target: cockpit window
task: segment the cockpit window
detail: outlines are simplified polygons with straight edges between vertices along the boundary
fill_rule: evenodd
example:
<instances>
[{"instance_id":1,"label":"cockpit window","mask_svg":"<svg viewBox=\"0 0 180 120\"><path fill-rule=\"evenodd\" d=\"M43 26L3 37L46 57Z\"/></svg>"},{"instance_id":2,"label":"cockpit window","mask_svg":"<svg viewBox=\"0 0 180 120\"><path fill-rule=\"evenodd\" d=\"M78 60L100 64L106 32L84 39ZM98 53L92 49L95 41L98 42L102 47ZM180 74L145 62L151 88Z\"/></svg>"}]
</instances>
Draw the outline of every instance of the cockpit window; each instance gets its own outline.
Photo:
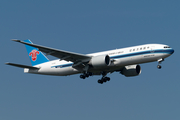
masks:
<instances>
[{"instance_id":1,"label":"cockpit window","mask_svg":"<svg viewBox=\"0 0 180 120\"><path fill-rule=\"evenodd\" d=\"M164 46L164 48L171 48L168 46Z\"/></svg>"}]
</instances>

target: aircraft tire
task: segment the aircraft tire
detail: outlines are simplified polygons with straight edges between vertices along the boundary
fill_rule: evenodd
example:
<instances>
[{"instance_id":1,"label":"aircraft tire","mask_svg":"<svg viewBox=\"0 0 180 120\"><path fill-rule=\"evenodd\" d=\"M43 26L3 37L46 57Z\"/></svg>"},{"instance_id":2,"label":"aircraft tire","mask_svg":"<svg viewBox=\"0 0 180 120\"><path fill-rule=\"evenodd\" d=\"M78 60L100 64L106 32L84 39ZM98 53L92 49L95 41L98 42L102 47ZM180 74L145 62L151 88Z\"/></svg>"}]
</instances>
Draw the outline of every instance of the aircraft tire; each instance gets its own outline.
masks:
<instances>
[{"instance_id":1,"label":"aircraft tire","mask_svg":"<svg viewBox=\"0 0 180 120\"><path fill-rule=\"evenodd\" d=\"M99 84L103 84L103 81L99 79L98 82Z\"/></svg>"},{"instance_id":2,"label":"aircraft tire","mask_svg":"<svg viewBox=\"0 0 180 120\"><path fill-rule=\"evenodd\" d=\"M91 76L94 74L90 72L88 73L90 77Z\"/></svg>"},{"instance_id":3,"label":"aircraft tire","mask_svg":"<svg viewBox=\"0 0 180 120\"><path fill-rule=\"evenodd\" d=\"M88 73L84 75L86 76L84 77L87 77L88 79L89 75Z\"/></svg>"},{"instance_id":4,"label":"aircraft tire","mask_svg":"<svg viewBox=\"0 0 180 120\"><path fill-rule=\"evenodd\" d=\"M84 75L80 75L81 80L82 79L85 79L85 76Z\"/></svg>"},{"instance_id":5,"label":"aircraft tire","mask_svg":"<svg viewBox=\"0 0 180 120\"><path fill-rule=\"evenodd\" d=\"M160 69L163 67L160 65L158 65L157 68Z\"/></svg>"}]
</instances>

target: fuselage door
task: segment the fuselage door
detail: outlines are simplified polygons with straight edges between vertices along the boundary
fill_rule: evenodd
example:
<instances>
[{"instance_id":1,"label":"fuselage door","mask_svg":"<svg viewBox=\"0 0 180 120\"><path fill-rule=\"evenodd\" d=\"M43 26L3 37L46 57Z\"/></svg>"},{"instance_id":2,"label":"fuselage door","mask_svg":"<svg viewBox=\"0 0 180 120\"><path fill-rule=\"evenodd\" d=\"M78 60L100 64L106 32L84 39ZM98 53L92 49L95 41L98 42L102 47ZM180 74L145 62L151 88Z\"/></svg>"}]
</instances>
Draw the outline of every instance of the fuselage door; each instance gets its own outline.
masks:
<instances>
[{"instance_id":1,"label":"fuselage door","mask_svg":"<svg viewBox=\"0 0 180 120\"><path fill-rule=\"evenodd\" d=\"M149 52L154 53L155 52L154 49L156 48L153 46L151 46L151 51Z\"/></svg>"}]
</instances>

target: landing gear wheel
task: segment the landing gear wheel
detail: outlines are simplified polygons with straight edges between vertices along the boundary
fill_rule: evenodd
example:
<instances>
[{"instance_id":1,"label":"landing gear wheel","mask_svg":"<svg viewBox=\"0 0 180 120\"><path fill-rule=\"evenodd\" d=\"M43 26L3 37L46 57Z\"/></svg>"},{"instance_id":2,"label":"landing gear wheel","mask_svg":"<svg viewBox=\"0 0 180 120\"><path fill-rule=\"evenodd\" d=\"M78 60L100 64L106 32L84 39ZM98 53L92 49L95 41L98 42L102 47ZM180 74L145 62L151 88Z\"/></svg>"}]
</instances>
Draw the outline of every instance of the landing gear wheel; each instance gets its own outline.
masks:
<instances>
[{"instance_id":1,"label":"landing gear wheel","mask_svg":"<svg viewBox=\"0 0 180 120\"><path fill-rule=\"evenodd\" d=\"M89 74L84 74L86 75L84 76L88 78L89 76Z\"/></svg>"},{"instance_id":2,"label":"landing gear wheel","mask_svg":"<svg viewBox=\"0 0 180 120\"><path fill-rule=\"evenodd\" d=\"M101 80L104 82L108 82L107 81L105 78Z\"/></svg>"},{"instance_id":3,"label":"landing gear wheel","mask_svg":"<svg viewBox=\"0 0 180 120\"><path fill-rule=\"evenodd\" d=\"M80 75L81 80L82 79L85 79L86 77L84 75Z\"/></svg>"},{"instance_id":4,"label":"landing gear wheel","mask_svg":"<svg viewBox=\"0 0 180 120\"><path fill-rule=\"evenodd\" d=\"M110 78L108 77L103 78L107 81L110 81Z\"/></svg>"},{"instance_id":5,"label":"landing gear wheel","mask_svg":"<svg viewBox=\"0 0 180 120\"><path fill-rule=\"evenodd\" d=\"M102 80L98 80L98 83L103 84L103 81Z\"/></svg>"},{"instance_id":6,"label":"landing gear wheel","mask_svg":"<svg viewBox=\"0 0 180 120\"><path fill-rule=\"evenodd\" d=\"M161 65L158 65L157 68L160 69L162 68Z\"/></svg>"},{"instance_id":7,"label":"landing gear wheel","mask_svg":"<svg viewBox=\"0 0 180 120\"><path fill-rule=\"evenodd\" d=\"M90 77L91 76L94 74L90 72L88 73Z\"/></svg>"}]
</instances>

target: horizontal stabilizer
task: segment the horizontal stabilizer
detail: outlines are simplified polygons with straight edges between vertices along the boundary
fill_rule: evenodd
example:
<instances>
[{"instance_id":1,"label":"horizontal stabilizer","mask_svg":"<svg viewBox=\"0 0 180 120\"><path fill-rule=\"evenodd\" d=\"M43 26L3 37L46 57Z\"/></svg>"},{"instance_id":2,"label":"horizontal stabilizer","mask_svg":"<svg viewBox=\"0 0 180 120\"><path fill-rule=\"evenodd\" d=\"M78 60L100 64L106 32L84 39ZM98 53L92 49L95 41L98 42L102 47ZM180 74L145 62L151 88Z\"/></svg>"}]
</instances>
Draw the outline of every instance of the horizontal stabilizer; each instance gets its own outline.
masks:
<instances>
[{"instance_id":1,"label":"horizontal stabilizer","mask_svg":"<svg viewBox=\"0 0 180 120\"><path fill-rule=\"evenodd\" d=\"M17 67L24 68L34 69L38 69L40 68L30 66L18 64L12 63L6 63L4 64L9 65Z\"/></svg>"}]
</instances>

